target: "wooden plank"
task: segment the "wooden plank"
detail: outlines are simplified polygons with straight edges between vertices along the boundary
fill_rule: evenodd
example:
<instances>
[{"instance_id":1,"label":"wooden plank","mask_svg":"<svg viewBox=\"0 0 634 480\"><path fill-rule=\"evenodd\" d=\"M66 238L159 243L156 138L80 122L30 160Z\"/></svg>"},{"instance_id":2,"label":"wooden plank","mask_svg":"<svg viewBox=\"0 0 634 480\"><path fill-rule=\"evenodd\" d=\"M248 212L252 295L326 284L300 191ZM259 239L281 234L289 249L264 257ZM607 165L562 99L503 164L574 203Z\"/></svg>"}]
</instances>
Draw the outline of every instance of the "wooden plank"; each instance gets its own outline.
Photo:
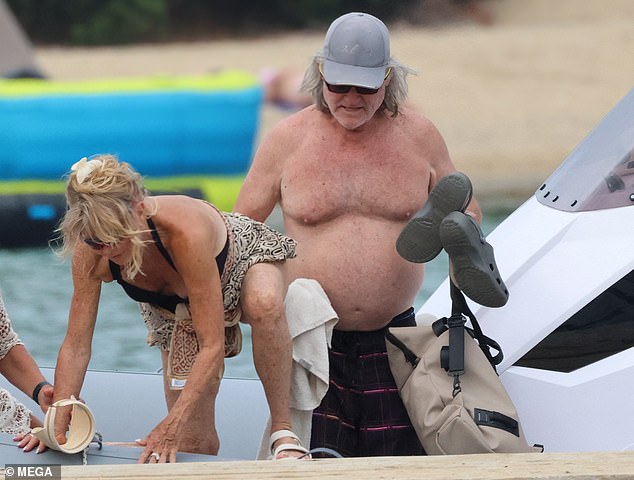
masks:
<instances>
[{"instance_id":1,"label":"wooden plank","mask_svg":"<svg viewBox=\"0 0 634 480\"><path fill-rule=\"evenodd\" d=\"M253 461L190 463L153 465L63 466L62 471L62 480L123 480L138 479L145 480L178 478L182 480L214 479L218 480L287 479L323 480L328 479L363 480L423 479L428 480L517 480L530 479L587 480L591 479L612 480L634 479L634 452L586 452L581 453L497 454L415 457L379 457L367 458L323 459L311 461Z\"/></svg>"}]
</instances>

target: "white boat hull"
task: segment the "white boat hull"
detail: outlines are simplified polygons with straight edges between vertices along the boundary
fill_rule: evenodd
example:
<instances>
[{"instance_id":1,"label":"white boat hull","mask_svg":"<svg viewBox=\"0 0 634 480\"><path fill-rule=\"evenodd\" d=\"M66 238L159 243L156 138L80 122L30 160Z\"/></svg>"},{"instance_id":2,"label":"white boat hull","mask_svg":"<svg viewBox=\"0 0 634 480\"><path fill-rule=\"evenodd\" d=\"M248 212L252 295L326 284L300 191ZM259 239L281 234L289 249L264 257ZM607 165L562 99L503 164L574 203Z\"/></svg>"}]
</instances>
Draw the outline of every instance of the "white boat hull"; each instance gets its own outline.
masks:
<instances>
[{"instance_id":1,"label":"white boat hull","mask_svg":"<svg viewBox=\"0 0 634 480\"><path fill-rule=\"evenodd\" d=\"M580 144L535 194L496 228L486 239L495 249L496 262L510 293L509 302L498 310L469 303L485 334L500 342L505 358L498 368L503 382L516 405L528 441L545 445L546 451L634 450L634 416L631 412L631 400L634 395L634 88ZM441 318L451 313L448 281L445 281L418 311ZM541 347L555 336L569 339L562 343L549 343L549 360L531 368L526 366L526 355ZM561 360L557 359L557 345L566 345L561 350ZM570 352L582 352L576 359Z\"/></svg>"},{"instance_id":2,"label":"white boat hull","mask_svg":"<svg viewBox=\"0 0 634 480\"><path fill-rule=\"evenodd\" d=\"M487 241L495 247L496 262L510 293L509 302L498 310L469 304L486 334L499 342L506 357L498 368L501 378L516 406L529 442L544 444L548 451L589 451L634 449L634 415L627 415L634 390L634 352L632 348L568 373L512 366L573 314L582 308L608 287L634 269L634 207L589 212L571 213L548 209L532 197L487 237ZM419 311L441 317L450 314L448 281L445 281Z\"/></svg>"}]
</instances>

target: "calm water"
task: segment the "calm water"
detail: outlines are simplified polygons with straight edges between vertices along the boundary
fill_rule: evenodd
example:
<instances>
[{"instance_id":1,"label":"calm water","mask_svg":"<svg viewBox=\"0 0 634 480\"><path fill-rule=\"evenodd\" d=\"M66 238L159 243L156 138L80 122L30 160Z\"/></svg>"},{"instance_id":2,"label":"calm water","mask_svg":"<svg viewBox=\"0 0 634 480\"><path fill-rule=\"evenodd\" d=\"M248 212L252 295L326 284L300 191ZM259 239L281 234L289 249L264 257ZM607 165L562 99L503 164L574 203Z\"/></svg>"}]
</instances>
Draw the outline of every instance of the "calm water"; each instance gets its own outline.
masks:
<instances>
[{"instance_id":1,"label":"calm water","mask_svg":"<svg viewBox=\"0 0 634 480\"><path fill-rule=\"evenodd\" d=\"M0 249L0 286L5 303L15 329L40 365L52 367L55 363L58 350L64 336L72 291L69 261L60 259L49 248L32 248L30 249L6 250ZM104 284L94 339L90 368L129 371L157 371L161 363L158 349L148 347L145 342L146 330L139 313L137 304L124 295L122 289L116 284ZM424 289L419 292L414 306L418 309L447 276L448 260L444 252L427 265ZM227 361L226 376L256 377L252 362L249 327L244 327L243 331L245 340L242 354ZM489 233L509 212L497 213L485 213L482 227L485 234ZM279 228L278 222L273 216L269 223Z\"/></svg>"}]
</instances>

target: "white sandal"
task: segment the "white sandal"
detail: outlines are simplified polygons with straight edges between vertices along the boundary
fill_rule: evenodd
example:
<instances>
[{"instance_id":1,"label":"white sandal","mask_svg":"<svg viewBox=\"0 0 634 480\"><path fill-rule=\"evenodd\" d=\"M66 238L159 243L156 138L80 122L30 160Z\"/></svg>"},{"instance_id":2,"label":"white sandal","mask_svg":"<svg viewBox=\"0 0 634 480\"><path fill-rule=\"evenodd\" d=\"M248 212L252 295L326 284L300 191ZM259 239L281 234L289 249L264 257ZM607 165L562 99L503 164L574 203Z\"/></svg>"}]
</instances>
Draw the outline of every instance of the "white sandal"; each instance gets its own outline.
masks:
<instances>
[{"instance_id":1,"label":"white sandal","mask_svg":"<svg viewBox=\"0 0 634 480\"><path fill-rule=\"evenodd\" d=\"M296 451L303 454L301 458L305 458L310 459L311 457L309 452L306 448L302 446L299 437L292 431L283 429L273 432L270 437L269 444L269 449L271 452L273 460L289 460L299 459L296 457L288 457L278 458L279 454L285 451ZM298 443L283 443L279 445L274 449L273 448L274 443L284 437L294 438Z\"/></svg>"}]
</instances>

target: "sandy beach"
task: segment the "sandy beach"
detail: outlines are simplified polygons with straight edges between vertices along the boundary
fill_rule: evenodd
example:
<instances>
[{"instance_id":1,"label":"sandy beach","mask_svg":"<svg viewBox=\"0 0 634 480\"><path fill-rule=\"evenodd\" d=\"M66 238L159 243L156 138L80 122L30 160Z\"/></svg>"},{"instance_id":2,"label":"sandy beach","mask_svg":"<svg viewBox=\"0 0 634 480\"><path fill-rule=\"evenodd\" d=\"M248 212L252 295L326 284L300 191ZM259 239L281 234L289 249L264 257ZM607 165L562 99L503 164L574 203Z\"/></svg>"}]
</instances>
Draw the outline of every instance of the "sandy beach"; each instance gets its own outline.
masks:
<instances>
[{"instance_id":1,"label":"sandy beach","mask_svg":"<svg viewBox=\"0 0 634 480\"><path fill-rule=\"evenodd\" d=\"M390 24L393 55L419 72L410 82L410 102L432 119L444 136L457 168L471 176L478 196L484 204L517 204L527 198L603 117L634 85L634 3L630 0L487 0L480 2L494 20L489 26L462 17L440 22L425 22L415 27L405 24ZM111 48L78 48L36 47L36 58L43 71L53 79L64 80L162 74L195 75L225 68L238 68L257 74L266 67L289 68L302 72L311 55L321 47L323 30L257 38L156 45L140 45ZM264 135L273 124L289 112L268 106L263 109L260 135ZM425 16L424 1L419 14Z\"/></svg>"}]
</instances>

